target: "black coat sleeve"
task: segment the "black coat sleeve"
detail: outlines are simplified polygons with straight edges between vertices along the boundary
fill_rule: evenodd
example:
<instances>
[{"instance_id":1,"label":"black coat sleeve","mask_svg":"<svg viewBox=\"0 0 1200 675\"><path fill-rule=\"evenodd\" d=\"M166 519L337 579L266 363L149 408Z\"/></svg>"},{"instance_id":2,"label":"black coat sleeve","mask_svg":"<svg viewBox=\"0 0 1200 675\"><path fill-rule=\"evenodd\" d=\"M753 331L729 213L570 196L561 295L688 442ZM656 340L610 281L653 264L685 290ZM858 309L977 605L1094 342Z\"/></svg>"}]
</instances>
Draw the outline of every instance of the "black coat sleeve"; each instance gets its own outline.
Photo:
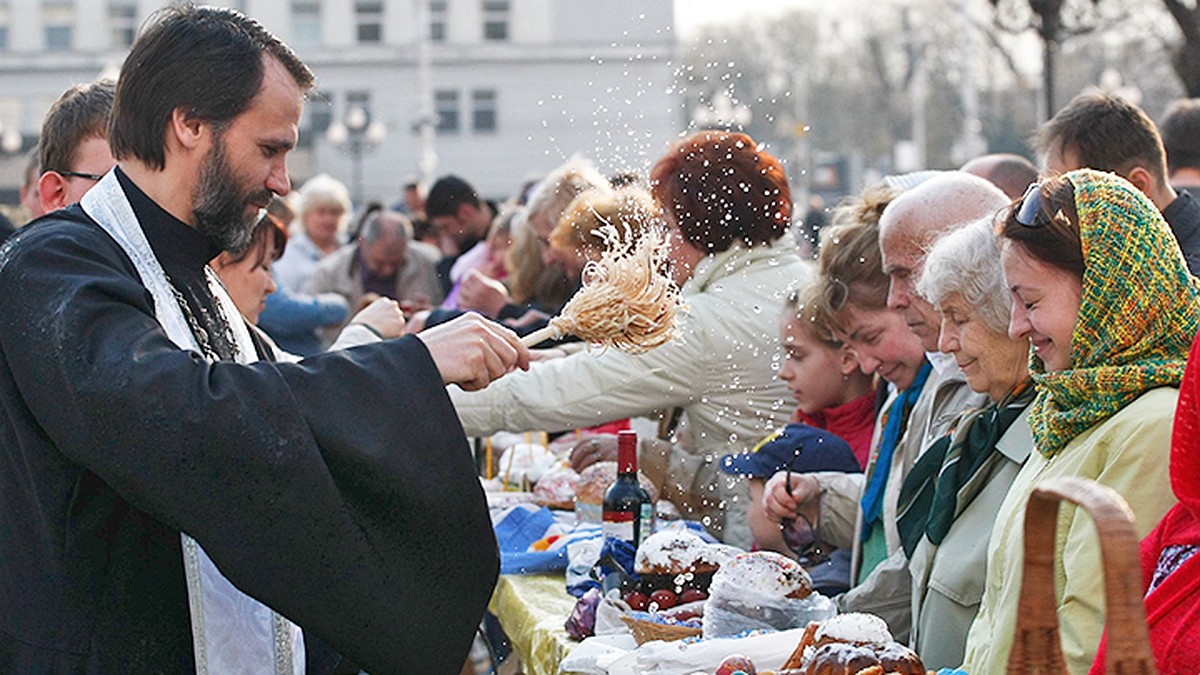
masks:
<instances>
[{"instance_id":1,"label":"black coat sleeve","mask_svg":"<svg viewBox=\"0 0 1200 675\"><path fill-rule=\"evenodd\" d=\"M214 364L173 346L155 320L151 300L125 255L94 225L52 222L0 256L0 346L24 406L58 452L99 477L137 509L196 538L230 580L372 672L458 672L497 575L498 558L484 500L461 428L432 360L420 340L410 337L311 358L298 364Z\"/></svg>"}]
</instances>

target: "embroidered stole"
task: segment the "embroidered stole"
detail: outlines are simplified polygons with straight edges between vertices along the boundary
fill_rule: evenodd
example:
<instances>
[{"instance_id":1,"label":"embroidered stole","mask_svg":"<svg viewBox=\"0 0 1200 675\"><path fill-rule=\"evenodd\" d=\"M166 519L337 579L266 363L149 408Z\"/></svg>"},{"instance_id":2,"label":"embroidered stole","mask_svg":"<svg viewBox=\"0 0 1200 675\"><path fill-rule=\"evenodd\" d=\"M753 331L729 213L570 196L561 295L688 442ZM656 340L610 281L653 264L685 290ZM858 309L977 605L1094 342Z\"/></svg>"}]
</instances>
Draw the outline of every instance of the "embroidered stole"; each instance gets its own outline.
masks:
<instances>
[{"instance_id":1,"label":"embroidered stole","mask_svg":"<svg viewBox=\"0 0 1200 675\"><path fill-rule=\"evenodd\" d=\"M277 675L303 675L305 668L303 635L299 627L239 590L224 577L199 544L185 533L181 534L197 675L237 672L270 673ZM132 261L142 281L153 297L156 318L170 339L181 349L197 351L212 360L199 346L170 283L142 230L114 171L110 171L81 201L82 209L119 244ZM226 318L237 347L239 362L248 363L258 359L247 327L235 305L213 271L206 266L205 272L209 288Z\"/></svg>"}]
</instances>

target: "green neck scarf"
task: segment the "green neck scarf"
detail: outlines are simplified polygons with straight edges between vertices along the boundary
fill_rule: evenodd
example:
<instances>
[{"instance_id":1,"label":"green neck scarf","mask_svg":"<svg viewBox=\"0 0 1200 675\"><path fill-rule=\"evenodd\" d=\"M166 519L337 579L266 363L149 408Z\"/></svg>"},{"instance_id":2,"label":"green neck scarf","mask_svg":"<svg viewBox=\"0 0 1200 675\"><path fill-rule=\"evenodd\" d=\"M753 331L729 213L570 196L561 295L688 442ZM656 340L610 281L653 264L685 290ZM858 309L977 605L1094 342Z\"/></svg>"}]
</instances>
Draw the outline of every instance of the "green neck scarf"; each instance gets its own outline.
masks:
<instances>
[{"instance_id":1,"label":"green neck scarf","mask_svg":"<svg viewBox=\"0 0 1200 675\"><path fill-rule=\"evenodd\" d=\"M1104 421L1150 389L1180 384L1191 342L1200 328L1200 287L1189 272L1176 239L1152 202L1131 184L1114 175L1084 169L1066 174L1074 189L1085 263L1079 316L1072 336L1070 369L1046 373L1040 360L1031 351L1031 372L1039 392L1030 407L1028 418L1039 452L1050 459L1077 435Z\"/></svg>"}]
</instances>

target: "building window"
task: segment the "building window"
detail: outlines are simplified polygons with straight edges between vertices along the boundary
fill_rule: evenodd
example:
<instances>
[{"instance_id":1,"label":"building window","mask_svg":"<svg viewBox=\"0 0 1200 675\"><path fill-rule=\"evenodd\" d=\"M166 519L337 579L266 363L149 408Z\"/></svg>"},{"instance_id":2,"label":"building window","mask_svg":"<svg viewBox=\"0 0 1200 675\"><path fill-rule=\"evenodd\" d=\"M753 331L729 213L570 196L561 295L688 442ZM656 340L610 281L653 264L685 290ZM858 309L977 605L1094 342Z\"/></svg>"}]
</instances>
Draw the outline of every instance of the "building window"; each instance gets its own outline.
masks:
<instances>
[{"instance_id":1,"label":"building window","mask_svg":"<svg viewBox=\"0 0 1200 675\"><path fill-rule=\"evenodd\" d=\"M45 44L46 51L70 51L73 43L73 30L71 25L47 25L44 30Z\"/></svg>"},{"instance_id":2,"label":"building window","mask_svg":"<svg viewBox=\"0 0 1200 675\"><path fill-rule=\"evenodd\" d=\"M483 14L483 36L486 41L504 41L508 39L510 1L506 0L485 0L482 4Z\"/></svg>"},{"instance_id":3,"label":"building window","mask_svg":"<svg viewBox=\"0 0 1200 675\"><path fill-rule=\"evenodd\" d=\"M430 22L429 31L430 29L429 37L431 42L445 42L447 35L447 25L448 9L446 0L431 0L429 4Z\"/></svg>"},{"instance_id":4,"label":"building window","mask_svg":"<svg viewBox=\"0 0 1200 675\"><path fill-rule=\"evenodd\" d=\"M125 49L131 46L136 36L138 26L137 17L137 7L135 3L129 0L110 0L108 7L108 13L112 47L118 49Z\"/></svg>"},{"instance_id":5,"label":"building window","mask_svg":"<svg viewBox=\"0 0 1200 675\"><path fill-rule=\"evenodd\" d=\"M497 131L497 98L495 90L474 90L472 94L472 118L473 130L478 133L491 133Z\"/></svg>"},{"instance_id":6,"label":"building window","mask_svg":"<svg viewBox=\"0 0 1200 675\"><path fill-rule=\"evenodd\" d=\"M318 133L324 133L331 125L333 116L332 99L330 95L320 90L311 90L307 96L307 103L304 107L304 112L308 117L308 127Z\"/></svg>"},{"instance_id":7,"label":"building window","mask_svg":"<svg viewBox=\"0 0 1200 675\"><path fill-rule=\"evenodd\" d=\"M43 6L44 46L47 51L70 51L73 46L73 30L74 14L72 2L68 0L45 0Z\"/></svg>"},{"instance_id":8,"label":"building window","mask_svg":"<svg viewBox=\"0 0 1200 675\"><path fill-rule=\"evenodd\" d=\"M383 11L383 2L379 0L357 0L355 4L355 9L357 33L357 39L359 43L382 43Z\"/></svg>"},{"instance_id":9,"label":"building window","mask_svg":"<svg viewBox=\"0 0 1200 675\"><path fill-rule=\"evenodd\" d=\"M459 132L460 123L459 98L459 92L455 90L440 90L435 92L435 110L437 119L436 132L444 134L455 134Z\"/></svg>"},{"instance_id":10,"label":"building window","mask_svg":"<svg viewBox=\"0 0 1200 675\"><path fill-rule=\"evenodd\" d=\"M9 3L7 0L0 0L0 51L7 51L9 47L11 17Z\"/></svg>"},{"instance_id":11,"label":"building window","mask_svg":"<svg viewBox=\"0 0 1200 675\"><path fill-rule=\"evenodd\" d=\"M291 11L292 33L292 45L299 47L311 47L320 46L322 42L322 28L320 6L319 0L293 0Z\"/></svg>"}]
</instances>

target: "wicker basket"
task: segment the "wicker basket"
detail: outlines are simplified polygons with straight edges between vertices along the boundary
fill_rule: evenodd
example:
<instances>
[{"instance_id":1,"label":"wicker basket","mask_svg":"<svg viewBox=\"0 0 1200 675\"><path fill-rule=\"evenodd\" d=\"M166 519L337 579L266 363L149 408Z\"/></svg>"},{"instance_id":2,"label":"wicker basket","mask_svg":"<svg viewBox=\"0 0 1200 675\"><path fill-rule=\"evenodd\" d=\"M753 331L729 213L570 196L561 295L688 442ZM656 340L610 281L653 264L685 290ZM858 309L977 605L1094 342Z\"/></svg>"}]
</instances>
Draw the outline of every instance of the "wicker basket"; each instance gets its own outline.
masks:
<instances>
[{"instance_id":1,"label":"wicker basket","mask_svg":"<svg viewBox=\"0 0 1200 675\"><path fill-rule=\"evenodd\" d=\"M637 643L641 645L647 642L658 640L663 641L672 641L703 634L701 628L676 625L670 625L636 619L627 615L621 615L621 620L629 626Z\"/></svg>"},{"instance_id":2,"label":"wicker basket","mask_svg":"<svg viewBox=\"0 0 1200 675\"><path fill-rule=\"evenodd\" d=\"M1061 649L1054 582L1055 542L1059 501L1065 500L1080 506L1091 515L1099 535L1105 578L1106 618L1108 632L1106 673L1128 675L1157 673L1150 648L1141 588L1142 573L1139 558L1139 543L1130 509L1117 492L1093 481L1070 477L1046 480L1032 491L1025 518L1024 572L1015 634L1007 671L1011 675L1068 673Z\"/></svg>"}]
</instances>

